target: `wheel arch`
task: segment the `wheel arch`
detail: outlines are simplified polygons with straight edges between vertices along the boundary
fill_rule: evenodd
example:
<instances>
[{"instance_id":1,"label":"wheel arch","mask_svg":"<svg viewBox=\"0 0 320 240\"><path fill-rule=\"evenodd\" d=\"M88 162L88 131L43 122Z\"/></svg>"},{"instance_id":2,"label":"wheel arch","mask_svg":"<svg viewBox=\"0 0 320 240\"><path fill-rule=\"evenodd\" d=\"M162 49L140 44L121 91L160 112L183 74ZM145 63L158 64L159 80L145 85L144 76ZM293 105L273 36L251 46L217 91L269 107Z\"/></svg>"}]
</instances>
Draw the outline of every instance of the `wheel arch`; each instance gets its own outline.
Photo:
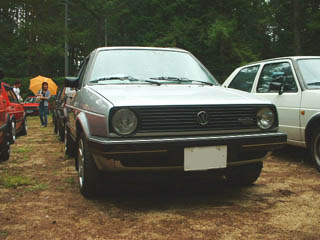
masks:
<instances>
[{"instance_id":1,"label":"wheel arch","mask_svg":"<svg viewBox=\"0 0 320 240\"><path fill-rule=\"evenodd\" d=\"M87 119L85 114L82 112L77 116L76 123L76 132L75 141L77 141L80 136L80 134L82 131L85 135L87 139L88 138L90 137L90 132Z\"/></svg>"},{"instance_id":2,"label":"wheel arch","mask_svg":"<svg viewBox=\"0 0 320 240\"><path fill-rule=\"evenodd\" d=\"M312 117L309 121L306 127L305 132L305 136L307 147L309 148L312 135L312 130L316 128L318 126L320 126L320 113L318 113L318 114Z\"/></svg>"}]
</instances>

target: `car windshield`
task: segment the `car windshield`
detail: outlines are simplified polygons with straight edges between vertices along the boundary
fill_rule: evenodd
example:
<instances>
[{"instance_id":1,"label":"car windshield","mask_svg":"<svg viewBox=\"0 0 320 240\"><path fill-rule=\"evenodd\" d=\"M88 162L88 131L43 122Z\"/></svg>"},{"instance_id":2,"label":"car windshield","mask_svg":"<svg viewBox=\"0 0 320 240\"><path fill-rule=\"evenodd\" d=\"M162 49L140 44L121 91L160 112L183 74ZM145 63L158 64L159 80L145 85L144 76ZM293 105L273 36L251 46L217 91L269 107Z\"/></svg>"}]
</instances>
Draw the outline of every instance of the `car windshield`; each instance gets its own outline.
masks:
<instances>
[{"instance_id":1,"label":"car windshield","mask_svg":"<svg viewBox=\"0 0 320 240\"><path fill-rule=\"evenodd\" d=\"M122 49L124 50L108 50L99 52L96 59L91 73L90 80L91 83L101 84L116 83L139 83L144 82L150 84L156 83L160 84L164 83L185 84L204 84L208 83L212 85L219 85L212 75L206 70L204 66L188 53L177 51L159 50ZM190 81L181 81L181 79L187 79Z\"/></svg>"},{"instance_id":2,"label":"car windshield","mask_svg":"<svg viewBox=\"0 0 320 240\"><path fill-rule=\"evenodd\" d=\"M303 78L308 89L319 89L320 87L320 58L317 58L313 59L301 59L297 61Z\"/></svg>"}]
</instances>

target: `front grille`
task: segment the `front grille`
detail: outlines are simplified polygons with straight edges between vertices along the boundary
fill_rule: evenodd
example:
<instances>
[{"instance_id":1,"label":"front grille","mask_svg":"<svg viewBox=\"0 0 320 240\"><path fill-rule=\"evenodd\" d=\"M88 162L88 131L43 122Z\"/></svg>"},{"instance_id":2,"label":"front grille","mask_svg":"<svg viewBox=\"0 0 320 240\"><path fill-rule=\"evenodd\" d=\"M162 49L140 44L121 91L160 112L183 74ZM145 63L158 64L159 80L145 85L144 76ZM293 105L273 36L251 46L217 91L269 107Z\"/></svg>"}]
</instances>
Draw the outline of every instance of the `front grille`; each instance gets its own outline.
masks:
<instances>
[{"instance_id":1,"label":"front grille","mask_svg":"<svg viewBox=\"0 0 320 240\"><path fill-rule=\"evenodd\" d=\"M262 106L252 105L254 106L232 105L203 105L201 106L165 106L127 107L134 111L135 111L139 118L139 125L136 133L157 132L203 131L237 130L252 129L258 129L256 122L256 116L257 112ZM208 114L207 124L201 125L196 116L203 111ZM113 112L118 109L113 109Z\"/></svg>"}]
</instances>

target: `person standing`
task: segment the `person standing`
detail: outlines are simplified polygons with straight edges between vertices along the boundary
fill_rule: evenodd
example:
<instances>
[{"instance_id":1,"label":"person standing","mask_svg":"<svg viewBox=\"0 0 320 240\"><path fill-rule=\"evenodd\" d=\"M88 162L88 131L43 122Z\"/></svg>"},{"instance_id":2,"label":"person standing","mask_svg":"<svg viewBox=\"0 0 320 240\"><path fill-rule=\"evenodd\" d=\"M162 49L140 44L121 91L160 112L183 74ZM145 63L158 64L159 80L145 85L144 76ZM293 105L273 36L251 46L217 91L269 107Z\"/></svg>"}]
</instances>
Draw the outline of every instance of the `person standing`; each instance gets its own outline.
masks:
<instances>
[{"instance_id":1,"label":"person standing","mask_svg":"<svg viewBox=\"0 0 320 240\"><path fill-rule=\"evenodd\" d=\"M50 92L48 89L48 84L47 82L43 82L42 84L42 88L43 89L39 90L37 97L40 101L39 106L39 112L41 124L42 127L47 127L47 119L49 102L48 101L50 97Z\"/></svg>"},{"instance_id":2,"label":"person standing","mask_svg":"<svg viewBox=\"0 0 320 240\"><path fill-rule=\"evenodd\" d=\"M20 97L20 92L21 82L22 81L18 80L16 81L15 81L14 85L13 90L15 93L19 101L22 101L23 100L21 96Z\"/></svg>"}]
</instances>

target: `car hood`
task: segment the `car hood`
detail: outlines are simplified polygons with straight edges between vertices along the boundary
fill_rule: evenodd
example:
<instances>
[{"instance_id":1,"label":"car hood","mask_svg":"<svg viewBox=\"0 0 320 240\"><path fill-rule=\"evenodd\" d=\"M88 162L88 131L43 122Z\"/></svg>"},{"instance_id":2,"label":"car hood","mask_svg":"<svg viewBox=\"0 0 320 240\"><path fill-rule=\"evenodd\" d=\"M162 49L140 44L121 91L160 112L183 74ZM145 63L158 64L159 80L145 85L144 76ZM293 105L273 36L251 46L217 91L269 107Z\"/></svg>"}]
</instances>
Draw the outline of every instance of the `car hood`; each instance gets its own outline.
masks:
<instances>
[{"instance_id":1,"label":"car hood","mask_svg":"<svg viewBox=\"0 0 320 240\"><path fill-rule=\"evenodd\" d=\"M194 85L163 84L159 86L155 85L97 85L89 86L88 88L105 98L115 106L135 106L158 105L186 105L227 104L270 104L268 100L254 96L245 92L232 89L229 89L218 86Z\"/></svg>"}]
</instances>

